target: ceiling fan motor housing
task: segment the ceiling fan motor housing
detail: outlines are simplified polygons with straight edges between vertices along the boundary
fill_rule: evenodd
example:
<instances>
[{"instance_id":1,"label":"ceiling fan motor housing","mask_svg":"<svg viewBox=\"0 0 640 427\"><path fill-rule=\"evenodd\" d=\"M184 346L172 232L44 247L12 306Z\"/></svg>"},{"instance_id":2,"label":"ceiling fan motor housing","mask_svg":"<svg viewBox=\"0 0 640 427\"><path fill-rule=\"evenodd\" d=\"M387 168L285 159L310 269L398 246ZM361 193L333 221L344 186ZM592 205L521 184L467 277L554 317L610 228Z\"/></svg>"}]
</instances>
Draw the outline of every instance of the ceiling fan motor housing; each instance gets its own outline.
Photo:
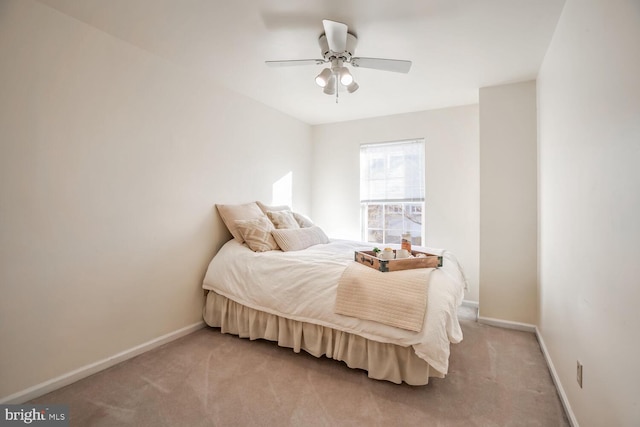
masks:
<instances>
[{"instance_id":1,"label":"ceiling fan motor housing","mask_svg":"<svg viewBox=\"0 0 640 427\"><path fill-rule=\"evenodd\" d=\"M345 62L349 62L355 51L357 44L357 37L350 33L347 33L346 48L345 52L334 52L330 50L327 39L326 34L322 34L319 38L318 41L321 51L322 56L327 62L331 62L332 59L341 59Z\"/></svg>"}]
</instances>

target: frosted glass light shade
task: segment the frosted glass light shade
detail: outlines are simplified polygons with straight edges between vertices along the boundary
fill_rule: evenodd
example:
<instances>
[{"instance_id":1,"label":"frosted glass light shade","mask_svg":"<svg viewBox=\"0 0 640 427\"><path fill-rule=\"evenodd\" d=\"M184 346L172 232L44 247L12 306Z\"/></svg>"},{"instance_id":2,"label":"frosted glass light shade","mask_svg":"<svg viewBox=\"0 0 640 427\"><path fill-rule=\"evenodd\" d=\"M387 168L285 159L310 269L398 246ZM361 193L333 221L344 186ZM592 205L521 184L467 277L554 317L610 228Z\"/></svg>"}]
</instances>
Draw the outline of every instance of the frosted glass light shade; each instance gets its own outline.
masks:
<instances>
[{"instance_id":1,"label":"frosted glass light shade","mask_svg":"<svg viewBox=\"0 0 640 427\"><path fill-rule=\"evenodd\" d=\"M336 77L332 75L330 79L328 81L325 87L323 92L328 95L333 95L336 93L337 85L336 81Z\"/></svg>"},{"instance_id":2,"label":"frosted glass light shade","mask_svg":"<svg viewBox=\"0 0 640 427\"><path fill-rule=\"evenodd\" d=\"M346 67L341 67L339 74L340 74L340 81L343 85L347 86L349 85L354 81L353 77L349 71Z\"/></svg>"},{"instance_id":3,"label":"frosted glass light shade","mask_svg":"<svg viewBox=\"0 0 640 427\"><path fill-rule=\"evenodd\" d=\"M358 91L359 85L354 81L346 87L348 92L351 93L355 92L357 89Z\"/></svg>"},{"instance_id":4,"label":"frosted glass light shade","mask_svg":"<svg viewBox=\"0 0 640 427\"><path fill-rule=\"evenodd\" d=\"M332 77L332 73L330 69L329 68L325 68L316 76L315 80L317 84L321 87L326 87Z\"/></svg>"}]
</instances>

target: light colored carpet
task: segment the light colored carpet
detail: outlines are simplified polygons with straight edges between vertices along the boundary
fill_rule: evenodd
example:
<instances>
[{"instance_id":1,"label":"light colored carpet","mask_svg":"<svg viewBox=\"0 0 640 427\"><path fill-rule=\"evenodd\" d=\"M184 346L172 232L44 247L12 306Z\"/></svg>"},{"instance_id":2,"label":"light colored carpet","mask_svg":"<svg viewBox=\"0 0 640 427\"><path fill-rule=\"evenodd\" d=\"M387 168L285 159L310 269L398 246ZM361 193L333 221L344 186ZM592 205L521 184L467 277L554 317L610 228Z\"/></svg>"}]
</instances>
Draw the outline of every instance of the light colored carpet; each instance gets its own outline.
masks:
<instances>
[{"instance_id":1,"label":"light colored carpet","mask_svg":"<svg viewBox=\"0 0 640 427\"><path fill-rule=\"evenodd\" d=\"M535 336L531 333L497 328L476 323L473 319L476 313L466 313L462 322L464 342L452 346L449 375L444 379L432 379L427 386L415 387L368 379L364 371L350 369L341 362L294 352L267 341L251 341L220 333L218 329L206 328L61 389L36 399L30 403L70 404L71 426L387 426L569 426Z\"/></svg>"}]
</instances>

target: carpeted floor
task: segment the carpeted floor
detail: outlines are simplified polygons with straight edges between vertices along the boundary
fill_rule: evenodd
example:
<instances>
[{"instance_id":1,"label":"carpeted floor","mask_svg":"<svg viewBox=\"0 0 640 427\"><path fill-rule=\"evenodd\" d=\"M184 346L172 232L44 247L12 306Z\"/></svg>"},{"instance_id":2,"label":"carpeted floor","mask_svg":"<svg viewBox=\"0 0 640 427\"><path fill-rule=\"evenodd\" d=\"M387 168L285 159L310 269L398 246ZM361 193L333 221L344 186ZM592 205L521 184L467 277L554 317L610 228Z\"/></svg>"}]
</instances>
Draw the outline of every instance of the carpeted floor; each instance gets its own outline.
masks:
<instances>
[{"instance_id":1,"label":"carpeted floor","mask_svg":"<svg viewBox=\"0 0 640 427\"><path fill-rule=\"evenodd\" d=\"M445 379L431 379L427 386L415 387L368 379L364 371L349 369L344 363L293 351L265 341L251 341L220 333L218 329L206 328L30 402L34 403L70 405L71 426L387 426L569 426L534 334L478 324L467 316L462 322L464 341L452 347L449 373Z\"/></svg>"}]
</instances>

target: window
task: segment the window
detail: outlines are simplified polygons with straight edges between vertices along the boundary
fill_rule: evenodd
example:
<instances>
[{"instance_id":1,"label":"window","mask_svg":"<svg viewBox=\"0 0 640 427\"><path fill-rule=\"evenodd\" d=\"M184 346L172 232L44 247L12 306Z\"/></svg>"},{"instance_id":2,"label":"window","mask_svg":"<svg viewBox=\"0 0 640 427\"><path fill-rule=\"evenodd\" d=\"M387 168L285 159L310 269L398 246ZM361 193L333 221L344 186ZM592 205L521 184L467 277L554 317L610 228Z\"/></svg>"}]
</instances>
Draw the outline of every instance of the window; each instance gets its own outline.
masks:
<instances>
[{"instance_id":1,"label":"window","mask_svg":"<svg viewBox=\"0 0 640 427\"><path fill-rule=\"evenodd\" d=\"M362 219L362 236L364 241L382 243L400 243L403 232L407 231L411 233L413 245L421 245L424 228L423 214L424 204L424 139L360 145L360 196Z\"/></svg>"}]
</instances>

